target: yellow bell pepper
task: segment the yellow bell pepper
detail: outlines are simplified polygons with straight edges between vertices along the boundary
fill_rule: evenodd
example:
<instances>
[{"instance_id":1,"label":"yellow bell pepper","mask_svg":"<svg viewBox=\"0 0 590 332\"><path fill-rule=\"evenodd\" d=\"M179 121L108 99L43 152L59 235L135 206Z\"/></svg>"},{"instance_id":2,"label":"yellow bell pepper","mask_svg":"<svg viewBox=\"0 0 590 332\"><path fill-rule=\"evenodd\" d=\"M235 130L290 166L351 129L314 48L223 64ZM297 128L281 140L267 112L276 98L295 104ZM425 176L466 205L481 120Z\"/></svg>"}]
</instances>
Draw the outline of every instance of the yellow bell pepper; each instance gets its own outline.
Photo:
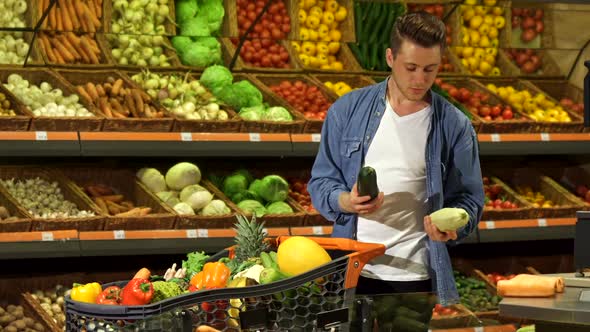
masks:
<instances>
[{"instance_id":1,"label":"yellow bell pepper","mask_svg":"<svg viewBox=\"0 0 590 332\"><path fill-rule=\"evenodd\" d=\"M102 288L100 284L96 282L88 283L84 285L82 284L74 283L73 287L71 291L71 296L72 300L80 302L91 303L96 303L96 300L99 294L102 293Z\"/></svg>"}]
</instances>

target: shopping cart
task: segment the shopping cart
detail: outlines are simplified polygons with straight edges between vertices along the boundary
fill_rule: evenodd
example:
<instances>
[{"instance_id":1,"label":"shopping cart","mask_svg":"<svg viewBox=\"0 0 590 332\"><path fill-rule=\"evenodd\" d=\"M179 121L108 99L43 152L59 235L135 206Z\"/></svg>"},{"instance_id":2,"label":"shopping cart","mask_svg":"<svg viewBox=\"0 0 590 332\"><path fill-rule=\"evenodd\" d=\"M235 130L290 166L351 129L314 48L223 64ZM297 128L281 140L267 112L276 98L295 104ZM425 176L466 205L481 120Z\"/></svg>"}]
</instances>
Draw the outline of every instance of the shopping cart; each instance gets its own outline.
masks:
<instances>
[{"instance_id":1,"label":"shopping cart","mask_svg":"<svg viewBox=\"0 0 590 332\"><path fill-rule=\"evenodd\" d=\"M66 331L105 331L173 331L184 332L195 331L201 326L207 326L222 331L321 331L330 330L347 331L349 327L349 309L353 304L355 289L362 268L371 259L384 254L385 248L382 244L363 243L348 239L322 238L310 238L318 243L330 254L332 261L312 270L300 275L269 284L243 287L206 290L189 293L152 304L141 306L113 306L83 303L71 300L69 296L65 298ZM223 257L228 257L234 248L228 248L211 257L209 261L216 261ZM270 241L276 247L290 236L282 236ZM124 286L127 280L103 285L103 288L113 285Z\"/></svg>"}]
</instances>

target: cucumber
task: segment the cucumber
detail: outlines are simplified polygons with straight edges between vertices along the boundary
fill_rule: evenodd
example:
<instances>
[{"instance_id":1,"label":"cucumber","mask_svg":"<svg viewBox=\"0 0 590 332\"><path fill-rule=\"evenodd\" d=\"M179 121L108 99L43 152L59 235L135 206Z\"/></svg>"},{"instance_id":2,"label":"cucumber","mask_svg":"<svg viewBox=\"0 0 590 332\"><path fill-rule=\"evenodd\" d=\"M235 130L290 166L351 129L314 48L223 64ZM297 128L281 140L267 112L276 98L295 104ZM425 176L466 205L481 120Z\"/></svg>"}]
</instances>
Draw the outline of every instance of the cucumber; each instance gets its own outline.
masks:
<instances>
[{"instance_id":1,"label":"cucumber","mask_svg":"<svg viewBox=\"0 0 590 332\"><path fill-rule=\"evenodd\" d=\"M376 171L372 167L368 166L364 166L360 171L358 175L357 182L357 187L359 196L370 196L372 200L377 197L379 193L379 189L377 183L377 178Z\"/></svg>"},{"instance_id":2,"label":"cucumber","mask_svg":"<svg viewBox=\"0 0 590 332\"><path fill-rule=\"evenodd\" d=\"M260 280L260 284L266 284L278 281L284 279L288 278L287 277L279 271L271 267L270 268L266 268L261 272L259 280Z\"/></svg>"}]
</instances>

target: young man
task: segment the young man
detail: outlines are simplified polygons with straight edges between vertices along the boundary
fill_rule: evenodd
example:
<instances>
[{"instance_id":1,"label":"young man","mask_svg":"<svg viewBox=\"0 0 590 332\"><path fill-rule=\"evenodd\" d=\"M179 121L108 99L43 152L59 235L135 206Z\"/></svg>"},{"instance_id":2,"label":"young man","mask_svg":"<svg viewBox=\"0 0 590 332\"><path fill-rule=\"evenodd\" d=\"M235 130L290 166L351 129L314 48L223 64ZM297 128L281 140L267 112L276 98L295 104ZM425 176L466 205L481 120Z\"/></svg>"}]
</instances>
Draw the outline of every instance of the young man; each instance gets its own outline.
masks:
<instances>
[{"instance_id":1,"label":"young man","mask_svg":"<svg viewBox=\"0 0 590 332\"><path fill-rule=\"evenodd\" d=\"M459 298L455 285L451 263L446 244L464 238L477 228L484 204L484 194L479 160L477 136L468 118L445 99L430 90L435 79L445 46L445 25L434 16L424 13L411 13L398 18L392 31L390 47L386 52L386 61L393 71L386 81L344 95L333 104L323 126L319 151L316 157L308 187L314 207L325 217L334 222L333 237L353 238L363 242L383 243L388 248L385 255L375 259L364 267L356 292L366 294L435 291L442 304L456 303ZM463 208L470 216L468 224L454 232L441 232L430 221L429 214L444 207ZM381 194L371 201L369 196L359 197L356 185L357 175L363 165L375 168Z\"/></svg>"}]
</instances>

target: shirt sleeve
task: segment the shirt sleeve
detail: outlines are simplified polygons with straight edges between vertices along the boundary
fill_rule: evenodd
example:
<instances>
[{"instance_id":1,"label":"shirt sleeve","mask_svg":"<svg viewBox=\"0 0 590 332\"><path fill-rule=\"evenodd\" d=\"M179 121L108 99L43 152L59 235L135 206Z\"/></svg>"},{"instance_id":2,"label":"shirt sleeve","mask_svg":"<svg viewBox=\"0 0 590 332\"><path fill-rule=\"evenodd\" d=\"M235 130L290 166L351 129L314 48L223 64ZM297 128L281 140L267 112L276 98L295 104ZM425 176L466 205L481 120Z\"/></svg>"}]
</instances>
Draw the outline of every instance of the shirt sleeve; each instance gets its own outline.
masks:
<instances>
[{"instance_id":1,"label":"shirt sleeve","mask_svg":"<svg viewBox=\"0 0 590 332\"><path fill-rule=\"evenodd\" d=\"M340 150L340 140L342 129L337 115L343 111L337 108L340 103L334 103L331 107L325 120L322 129L319 150L312 168L310 180L308 184L308 188L314 208L323 216L327 219L334 222L344 222L344 215L348 213L341 211L338 200L341 193L350 191L346 184L340 165L341 161Z\"/></svg>"},{"instance_id":2,"label":"shirt sleeve","mask_svg":"<svg viewBox=\"0 0 590 332\"><path fill-rule=\"evenodd\" d=\"M468 236L476 229L483 213L484 199L484 192L480 166L478 142L476 133L469 121L464 121L463 127L453 145L451 154L452 162L447 172L447 177L444 188L445 198L444 206L462 208L468 213L470 217L468 223L457 231L458 241Z\"/></svg>"}]
</instances>

